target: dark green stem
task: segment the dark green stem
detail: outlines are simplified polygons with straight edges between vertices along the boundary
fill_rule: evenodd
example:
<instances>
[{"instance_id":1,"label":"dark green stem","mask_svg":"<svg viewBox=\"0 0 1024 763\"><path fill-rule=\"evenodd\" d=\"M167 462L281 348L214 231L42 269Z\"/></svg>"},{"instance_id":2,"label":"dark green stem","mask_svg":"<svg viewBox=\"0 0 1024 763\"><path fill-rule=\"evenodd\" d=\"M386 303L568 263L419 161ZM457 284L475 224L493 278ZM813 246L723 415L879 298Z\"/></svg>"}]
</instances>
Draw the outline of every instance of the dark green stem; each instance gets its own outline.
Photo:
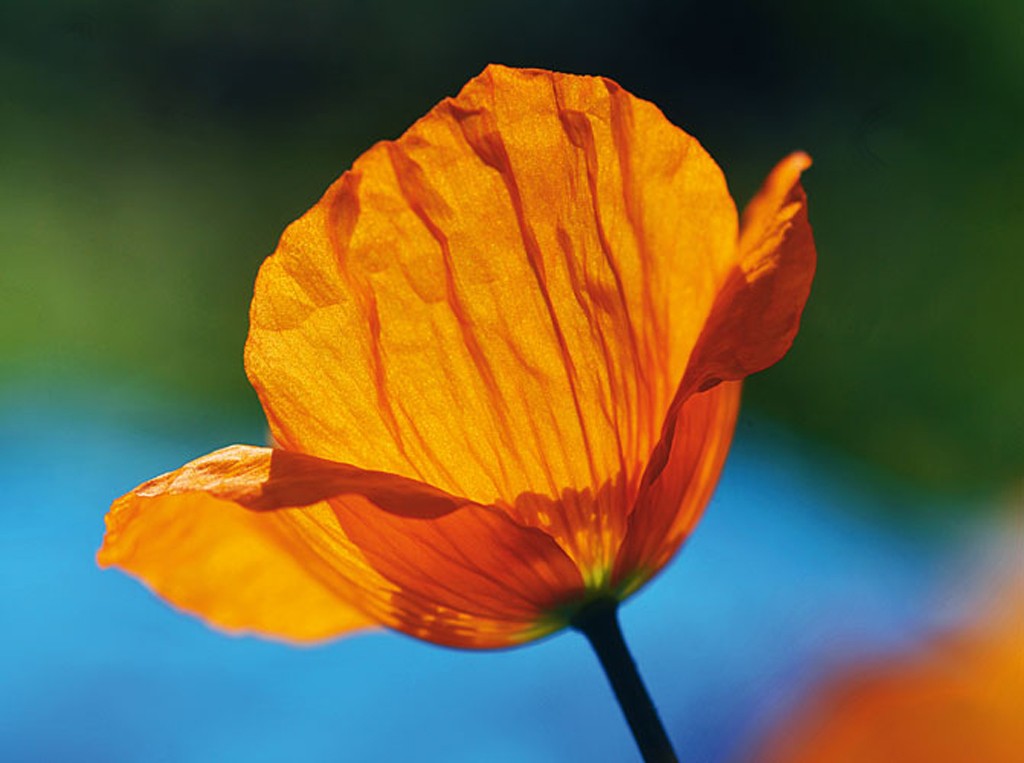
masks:
<instances>
[{"instance_id":1,"label":"dark green stem","mask_svg":"<svg viewBox=\"0 0 1024 763\"><path fill-rule=\"evenodd\" d=\"M618 620L618 602L614 600L600 600L587 605L573 618L571 625L587 638L602 665L646 763L679 763L676 755L626 644Z\"/></svg>"}]
</instances>

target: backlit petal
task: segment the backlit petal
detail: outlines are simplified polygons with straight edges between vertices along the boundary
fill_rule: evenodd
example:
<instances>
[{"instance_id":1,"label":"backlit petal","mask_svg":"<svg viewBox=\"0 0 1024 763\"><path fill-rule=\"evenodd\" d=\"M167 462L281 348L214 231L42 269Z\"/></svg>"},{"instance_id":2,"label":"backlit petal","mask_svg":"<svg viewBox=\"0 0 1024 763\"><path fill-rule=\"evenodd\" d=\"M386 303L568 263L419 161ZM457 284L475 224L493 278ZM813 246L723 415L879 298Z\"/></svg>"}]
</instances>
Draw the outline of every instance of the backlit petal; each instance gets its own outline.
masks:
<instances>
[{"instance_id":1,"label":"backlit petal","mask_svg":"<svg viewBox=\"0 0 1024 763\"><path fill-rule=\"evenodd\" d=\"M634 488L659 434L668 406L722 282L735 260L738 221L720 171L696 141L674 126L653 106L604 79L490 67L455 98L441 103L397 141L378 144L359 159L311 211L290 227L258 276L245 364L279 443L287 448L419 480L483 504L521 505L531 497L596 496ZM608 556L606 544L579 535L592 525L571 520L545 525L537 512L512 512L519 520L549 531L583 569ZM619 533L631 501L594 501L575 513L616 510L621 516L597 521Z\"/></svg>"},{"instance_id":2,"label":"backlit petal","mask_svg":"<svg viewBox=\"0 0 1024 763\"><path fill-rule=\"evenodd\" d=\"M683 405L674 408L642 480L634 510L629 517L628 530L615 565L614 582L624 596L631 593L665 565L673 556L698 522L718 480L728 452L739 408L741 382L725 382L707 391L692 395Z\"/></svg>"},{"instance_id":3,"label":"backlit petal","mask_svg":"<svg viewBox=\"0 0 1024 763\"><path fill-rule=\"evenodd\" d=\"M722 380L736 380L766 368L776 362L788 351L796 334L815 270L816 252L807 214L806 196L800 183L800 175L812 162L805 153L793 153L776 166L743 214L739 244L739 259L721 286L713 308L688 365L681 396Z\"/></svg>"},{"instance_id":4,"label":"backlit petal","mask_svg":"<svg viewBox=\"0 0 1024 763\"><path fill-rule=\"evenodd\" d=\"M332 571L307 565L307 556L283 520L286 514L252 512L226 496L257 498L269 472L269 449L231 448L239 458L231 458L222 451L144 484L115 502L107 516L107 533L97 559L102 567L116 566L140 579L167 601L219 628L236 633L255 633L297 642L317 641L376 624L337 590ZM350 570L374 579L374 572L355 555L350 561ZM224 491L218 489L216 475L220 472L227 481Z\"/></svg>"},{"instance_id":5,"label":"backlit petal","mask_svg":"<svg viewBox=\"0 0 1024 763\"><path fill-rule=\"evenodd\" d=\"M234 446L204 457L145 484L115 503L108 518L108 532L98 559L103 566L118 566L142 579L166 599L220 627L300 641L319 640L372 624L383 624L435 642L478 647L510 646L563 626L546 615L580 593L582 584L575 566L549 537L537 530L521 527L497 510L476 505L411 480L279 450Z\"/></svg>"},{"instance_id":6,"label":"backlit petal","mask_svg":"<svg viewBox=\"0 0 1024 763\"><path fill-rule=\"evenodd\" d=\"M483 506L467 507L433 520L412 520L381 512L371 503L345 498L331 502L341 526L377 571L384 575L396 588L384 617L389 626L432 642L458 647L485 648L512 646L546 635L568 624L555 613L569 610L584 597L584 583L576 566L546 533L516 524L503 512Z\"/></svg>"}]
</instances>

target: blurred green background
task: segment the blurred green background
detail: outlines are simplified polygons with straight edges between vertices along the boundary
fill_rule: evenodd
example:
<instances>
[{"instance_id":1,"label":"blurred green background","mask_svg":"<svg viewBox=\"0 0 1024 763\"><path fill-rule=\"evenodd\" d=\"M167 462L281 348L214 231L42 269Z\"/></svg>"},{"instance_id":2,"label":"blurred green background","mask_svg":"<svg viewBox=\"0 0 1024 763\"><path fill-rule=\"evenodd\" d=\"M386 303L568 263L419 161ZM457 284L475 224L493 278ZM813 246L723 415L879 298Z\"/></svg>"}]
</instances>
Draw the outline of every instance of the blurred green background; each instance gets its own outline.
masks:
<instances>
[{"instance_id":1,"label":"blurred green background","mask_svg":"<svg viewBox=\"0 0 1024 763\"><path fill-rule=\"evenodd\" d=\"M254 274L284 228L374 141L395 136L491 61L611 76L634 93L657 103L673 121L699 138L723 167L739 204L745 203L774 162L793 149L806 149L816 161L806 181L819 250L819 273L798 341L785 361L749 384L746 404L835 449L938 494L1000 494L1018 484L1024 471L1024 322L1020 312L1024 267L1024 146L1018 136L1024 120L1024 3L939 0L820 2L569 2L561 0L402 2L303 2L6 0L0 20L0 395L83 386L155 390L161 398L254 415L259 411L242 371L241 353Z\"/></svg>"}]
</instances>

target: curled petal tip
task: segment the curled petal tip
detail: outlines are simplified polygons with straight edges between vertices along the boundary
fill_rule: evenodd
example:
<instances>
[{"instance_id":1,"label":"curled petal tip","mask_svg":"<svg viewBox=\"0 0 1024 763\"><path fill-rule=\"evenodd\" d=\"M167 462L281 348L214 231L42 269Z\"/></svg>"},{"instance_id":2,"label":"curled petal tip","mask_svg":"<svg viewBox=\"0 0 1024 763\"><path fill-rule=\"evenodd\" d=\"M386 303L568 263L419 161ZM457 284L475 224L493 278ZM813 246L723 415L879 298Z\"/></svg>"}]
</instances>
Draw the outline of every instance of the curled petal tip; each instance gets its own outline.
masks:
<instances>
[{"instance_id":1,"label":"curled petal tip","mask_svg":"<svg viewBox=\"0 0 1024 763\"><path fill-rule=\"evenodd\" d=\"M789 162L795 167L801 171L808 169L813 163L812 157L806 152L801 150L797 150L790 154L785 161Z\"/></svg>"}]
</instances>

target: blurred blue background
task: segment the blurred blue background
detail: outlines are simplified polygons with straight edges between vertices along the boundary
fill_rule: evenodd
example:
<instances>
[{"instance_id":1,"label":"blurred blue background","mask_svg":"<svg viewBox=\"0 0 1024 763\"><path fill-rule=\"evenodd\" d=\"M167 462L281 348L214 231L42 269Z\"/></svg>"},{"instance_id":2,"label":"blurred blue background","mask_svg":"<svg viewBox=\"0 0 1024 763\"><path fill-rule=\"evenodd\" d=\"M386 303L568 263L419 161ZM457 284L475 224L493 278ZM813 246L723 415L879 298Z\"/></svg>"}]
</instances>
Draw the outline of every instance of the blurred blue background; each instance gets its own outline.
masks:
<instances>
[{"instance_id":1,"label":"blurred blue background","mask_svg":"<svg viewBox=\"0 0 1024 763\"><path fill-rule=\"evenodd\" d=\"M778 158L799 147L816 158L806 182L819 252L819 273L798 341L783 363L750 381L733 454L707 517L673 567L624 609L623 626L684 760L731 761L833 666L865 655L896 652L972 615L972 587L1009 512L1021 516L1024 479L1024 351L1018 302L1024 275L1024 144L1014 138L1024 120L1023 6L1016 1L865 0L859 4L528 0L515 3L325 2L10 0L0 8L0 554L0 759L18 761L630 760L635 748L593 657L574 633L522 650L486 655L451 652L383 633L309 650L222 636L169 609L129 578L96 569L93 559L109 502L143 480L227 443L263 441L263 422L240 364L253 278L281 231L375 140L393 137L491 61L611 76L699 138L721 164L741 205Z\"/></svg>"},{"instance_id":2,"label":"blurred blue background","mask_svg":"<svg viewBox=\"0 0 1024 763\"><path fill-rule=\"evenodd\" d=\"M5 613L0 668L0 746L5 761L504 761L620 761L636 759L634 744L596 661L581 637L569 632L528 648L498 653L455 652L380 632L321 647L305 649L215 633L190 617L179 615L128 577L99 570L93 562L105 505L116 493L226 441L258 441L260 427L179 408L175 425L152 413L140 413L129 423L111 424L109 413L126 399L108 390L69 401L31 397L0 417L3 480L9 516L0 540L0 606ZM690 760L727 761L740 754L749 739L792 705L836 661L900 650L970 613L969 584L986 541L983 529L957 519L922 527L880 526L864 516L882 507L894 512L921 512L920 498L874 486L865 476L753 417L746 417L709 513L674 565L623 609L623 627L679 750Z\"/></svg>"}]
</instances>

